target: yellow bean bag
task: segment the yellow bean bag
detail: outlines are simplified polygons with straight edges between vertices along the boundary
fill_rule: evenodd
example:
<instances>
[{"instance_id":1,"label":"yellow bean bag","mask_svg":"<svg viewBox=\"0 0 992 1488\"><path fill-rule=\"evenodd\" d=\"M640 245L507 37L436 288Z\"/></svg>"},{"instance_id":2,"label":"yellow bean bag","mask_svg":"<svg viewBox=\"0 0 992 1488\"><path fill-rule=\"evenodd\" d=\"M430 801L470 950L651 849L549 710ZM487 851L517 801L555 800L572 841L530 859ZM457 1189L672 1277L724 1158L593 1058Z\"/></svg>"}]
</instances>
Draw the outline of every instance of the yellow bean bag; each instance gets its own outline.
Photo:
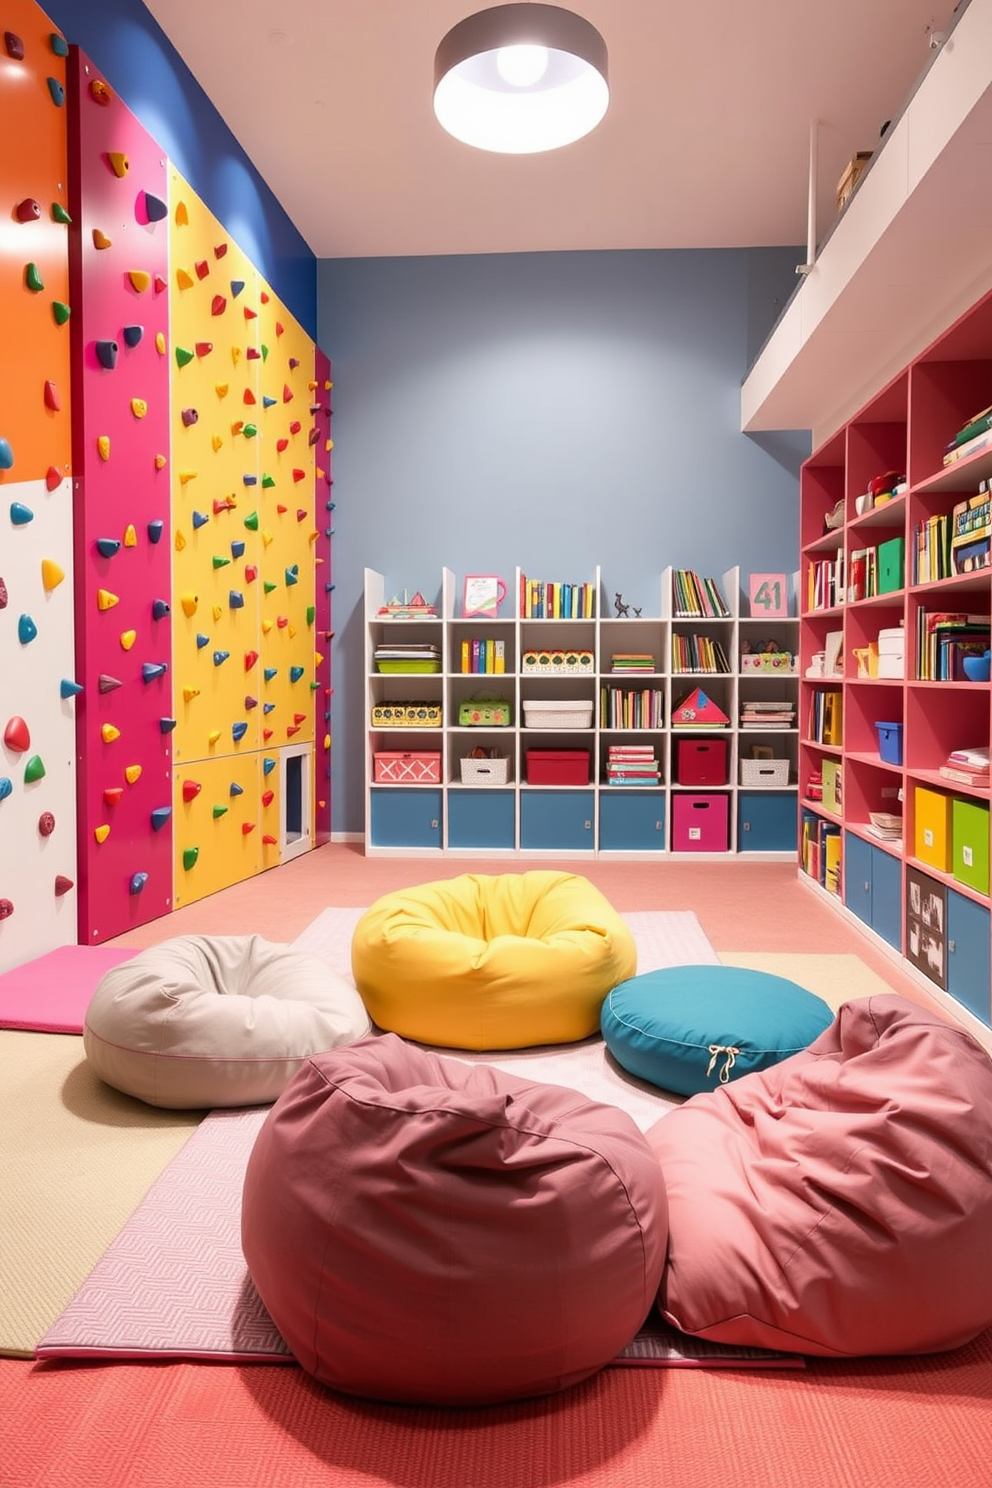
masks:
<instances>
[{"instance_id":1,"label":"yellow bean bag","mask_svg":"<svg viewBox=\"0 0 992 1488\"><path fill-rule=\"evenodd\" d=\"M467 874L382 896L359 920L351 946L354 981L374 1022L381 1028L424 1043L476 1051L575 1042L599 1031L600 1009L607 992L636 971L636 951L629 928L597 888L582 876L546 871L491 876Z\"/></svg>"}]
</instances>

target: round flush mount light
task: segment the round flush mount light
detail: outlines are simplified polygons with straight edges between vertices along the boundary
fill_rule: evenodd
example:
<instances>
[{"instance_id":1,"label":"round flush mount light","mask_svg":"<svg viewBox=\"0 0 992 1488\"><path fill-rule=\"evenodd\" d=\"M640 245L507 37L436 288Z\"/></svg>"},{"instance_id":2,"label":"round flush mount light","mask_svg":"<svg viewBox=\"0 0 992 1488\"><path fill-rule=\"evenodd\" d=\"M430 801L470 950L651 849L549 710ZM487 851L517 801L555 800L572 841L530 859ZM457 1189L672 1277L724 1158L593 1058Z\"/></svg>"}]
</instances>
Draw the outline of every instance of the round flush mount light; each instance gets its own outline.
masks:
<instances>
[{"instance_id":1,"label":"round flush mount light","mask_svg":"<svg viewBox=\"0 0 992 1488\"><path fill-rule=\"evenodd\" d=\"M435 59L434 112L441 126L456 138L474 147L494 152L524 154L552 150L578 140L595 128L605 115L609 101L607 46L591 23L569 11L551 5L518 3L497 6L470 16L451 29L438 46Z\"/></svg>"}]
</instances>

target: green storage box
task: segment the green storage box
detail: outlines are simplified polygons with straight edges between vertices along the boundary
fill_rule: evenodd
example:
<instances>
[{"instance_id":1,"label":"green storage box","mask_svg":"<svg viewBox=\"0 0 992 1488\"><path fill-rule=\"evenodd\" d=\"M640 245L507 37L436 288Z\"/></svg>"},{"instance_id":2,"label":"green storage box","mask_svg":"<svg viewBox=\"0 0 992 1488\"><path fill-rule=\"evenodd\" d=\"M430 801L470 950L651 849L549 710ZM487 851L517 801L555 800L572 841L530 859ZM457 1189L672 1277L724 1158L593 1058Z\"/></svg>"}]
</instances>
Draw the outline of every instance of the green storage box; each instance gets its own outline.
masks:
<instances>
[{"instance_id":1,"label":"green storage box","mask_svg":"<svg viewBox=\"0 0 992 1488\"><path fill-rule=\"evenodd\" d=\"M952 871L955 879L985 895L989 894L990 880L990 822L989 805L954 796L951 812L952 846Z\"/></svg>"},{"instance_id":2,"label":"green storage box","mask_svg":"<svg viewBox=\"0 0 992 1488\"><path fill-rule=\"evenodd\" d=\"M900 536L878 544L877 552L878 574L878 593L883 594L899 590L904 587L904 577L905 555L904 538Z\"/></svg>"},{"instance_id":3,"label":"green storage box","mask_svg":"<svg viewBox=\"0 0 992 1488\"><path fill-rule=\"evenodd\" d=\"M464 700L459 707L459 726L506 727L512 723L512 704L508 699L475 697Z\"/></svg>"}]
</instances>

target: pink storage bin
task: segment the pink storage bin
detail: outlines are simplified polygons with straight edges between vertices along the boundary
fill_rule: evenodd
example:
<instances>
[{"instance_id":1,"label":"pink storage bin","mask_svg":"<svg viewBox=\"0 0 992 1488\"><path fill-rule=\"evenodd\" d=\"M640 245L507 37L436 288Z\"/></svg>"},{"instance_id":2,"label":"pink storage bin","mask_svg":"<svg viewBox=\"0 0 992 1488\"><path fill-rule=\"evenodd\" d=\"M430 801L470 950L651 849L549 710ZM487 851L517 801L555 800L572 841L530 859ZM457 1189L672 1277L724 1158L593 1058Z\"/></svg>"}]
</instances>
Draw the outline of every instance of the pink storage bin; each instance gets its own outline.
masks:
<instances>
[{"instance_id":1,"label":"pink storage bin","mask_svg":"<svg viewBox=\"0 0 992 1488\"><path fill-rule=\"evenodd\" d=\"M681 793L673 796L672 817L672 850L677 851L693 851L706 852L727 851L729 846L729 794L697 794Z\"/></svg>"}]
</instances>

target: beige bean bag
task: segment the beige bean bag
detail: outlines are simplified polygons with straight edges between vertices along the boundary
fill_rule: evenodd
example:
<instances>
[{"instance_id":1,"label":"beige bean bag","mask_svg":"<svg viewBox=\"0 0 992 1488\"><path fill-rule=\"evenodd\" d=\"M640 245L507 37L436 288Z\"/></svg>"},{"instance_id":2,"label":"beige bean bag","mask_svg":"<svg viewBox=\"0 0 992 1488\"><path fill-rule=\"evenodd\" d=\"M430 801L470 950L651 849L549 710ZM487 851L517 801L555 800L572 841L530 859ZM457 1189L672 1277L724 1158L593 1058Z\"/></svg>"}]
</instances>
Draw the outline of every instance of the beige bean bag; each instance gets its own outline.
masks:
<instances>
[{"instance_id":1,"label":"beige bean bag","mask_svg":"<svg viewBox=\"0 0 992 1488\"><path fill-rule=\"evenodd\" d=\"M317 956L253 936L180 936L145 950L108 972L98 985L87 1011L83 1037L88 1062L104 1082L149 1104L170 1109L248 1106L273 1102L302 1063L312 1055L345 1045L368 1034L372 1025L355 987Z\"/></svg>"}]
</instances>

